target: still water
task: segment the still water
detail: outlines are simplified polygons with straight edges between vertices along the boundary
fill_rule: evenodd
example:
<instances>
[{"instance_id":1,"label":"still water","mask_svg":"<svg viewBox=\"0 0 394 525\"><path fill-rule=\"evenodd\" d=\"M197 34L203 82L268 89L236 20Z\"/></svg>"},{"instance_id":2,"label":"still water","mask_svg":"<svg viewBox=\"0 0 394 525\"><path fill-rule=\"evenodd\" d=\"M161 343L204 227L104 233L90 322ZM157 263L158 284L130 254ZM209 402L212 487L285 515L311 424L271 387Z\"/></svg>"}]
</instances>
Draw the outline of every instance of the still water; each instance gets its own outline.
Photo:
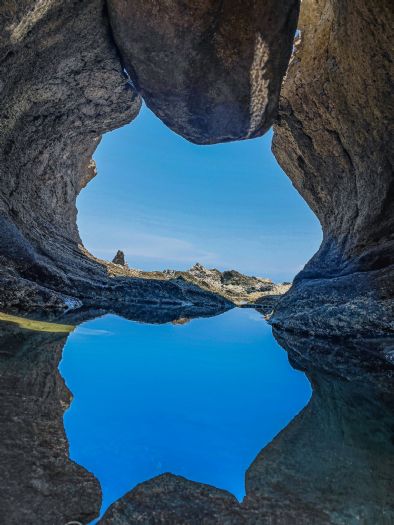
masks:
<instances>
[{"instance_id":1,"label":"still water","mask_svg":"<svg viewBox=\"0 0 394 525\"><path fill-rule=\"evenodd\" d=\"M219 316L159 325L133 322L114 315L107 315L79 325L68 338L59 369L73 395L73 402L63 418L69 443L71 459L92 472L99 480L103 493L102 511L136 485L161 473L168 472L228 490L241 500L245 493L244 484L245 472L260 450L275 437L308 402L311 395L310 384L306 376L289 365L286 353L273 338L271 328L255 310L234 309Z\"/></svg>"}]
</instances>

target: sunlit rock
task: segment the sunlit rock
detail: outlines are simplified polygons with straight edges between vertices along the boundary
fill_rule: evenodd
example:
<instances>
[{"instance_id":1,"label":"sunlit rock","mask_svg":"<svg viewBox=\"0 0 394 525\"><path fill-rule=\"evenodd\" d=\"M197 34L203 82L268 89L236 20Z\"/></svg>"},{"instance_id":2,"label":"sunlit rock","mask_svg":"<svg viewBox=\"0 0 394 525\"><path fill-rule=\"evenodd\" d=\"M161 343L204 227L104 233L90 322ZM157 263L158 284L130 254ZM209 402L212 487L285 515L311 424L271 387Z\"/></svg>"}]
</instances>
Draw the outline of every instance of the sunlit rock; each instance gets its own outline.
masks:
<instances>
[{"instance_id":1,"label":"sunlit rock","mask_svg":"<svg viewBox=\"0 0 394 525\"><path fill-rule=\"evenodd\" d=\"M276 114L280 85L290 57L298 13L299 0L267 0L263 2L232 0L224 2L217 0L202 0L138 1L108 0L108 8L114 37L134 86L148 105L171 129L194 142L204 144L249 138L260 135L269 129Z\"/></svg>"}]
</instances>

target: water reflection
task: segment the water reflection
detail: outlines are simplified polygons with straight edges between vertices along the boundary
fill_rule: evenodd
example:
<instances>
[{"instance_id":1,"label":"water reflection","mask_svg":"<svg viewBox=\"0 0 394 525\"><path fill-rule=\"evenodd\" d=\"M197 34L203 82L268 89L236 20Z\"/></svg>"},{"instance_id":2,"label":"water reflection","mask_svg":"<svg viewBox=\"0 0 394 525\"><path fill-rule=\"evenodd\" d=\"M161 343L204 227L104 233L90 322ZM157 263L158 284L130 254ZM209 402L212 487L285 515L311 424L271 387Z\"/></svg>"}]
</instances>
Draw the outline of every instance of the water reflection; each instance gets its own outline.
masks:
<instances>
[{"instance_id":1,"label":"water reflection","mask_svg":"<svg viewBox=\"0 0 394 525\"><path fill-rule=\"evenodd\" d=\"M60 370L74 396L71 408L65 415L65 425L70 444L71 458L89 470L99 479L103 492L103 510L140 482L165 472L173 472L184 477L228 490L241 500L245 494L245 471L261 448L273 439L309 401L311 389L306 376L289 365L286 355L273 338L271 328L255 310L233 309L217 317L193 320L186 324L149 325L131 322L115 316L107 316L81 325L69 338L63 354Z\"/></svg>"},{"instance_id":2,"label":"water reflection","mask_svg":"<svg viewBox=\"0 0 394 525\"><path fill-rule=\"evenodd\" d=\"M393 367L390 363L394 350L393 339L357 340L352 342L316 340L275 332L276 339L287 352L292 365L306 373L313 387L312 398L304 410L259 453L246 472L246 497L242 503L237 502L229 493L179 478L166 476L147 481L116 502L107 512L101 523L190 523L190 514L198 524L208 515L208 523L324 523L347 524L357 523L390 524L394 519L392 489L394 468L393 431ZM100 487L96 478L68 458L68 445L63 428L63 415L71 398L58 371L58 365L67 334L32 331L2 322L0 336L0 389L1 393L0 450L1 487L0 514L6 524L63 523L73 520L88 523L99 511L101 499ZM75 324L79 319L63 319L61 324ZM261 416L256 409L256 420Z\"/></svg>"}]
</instances>

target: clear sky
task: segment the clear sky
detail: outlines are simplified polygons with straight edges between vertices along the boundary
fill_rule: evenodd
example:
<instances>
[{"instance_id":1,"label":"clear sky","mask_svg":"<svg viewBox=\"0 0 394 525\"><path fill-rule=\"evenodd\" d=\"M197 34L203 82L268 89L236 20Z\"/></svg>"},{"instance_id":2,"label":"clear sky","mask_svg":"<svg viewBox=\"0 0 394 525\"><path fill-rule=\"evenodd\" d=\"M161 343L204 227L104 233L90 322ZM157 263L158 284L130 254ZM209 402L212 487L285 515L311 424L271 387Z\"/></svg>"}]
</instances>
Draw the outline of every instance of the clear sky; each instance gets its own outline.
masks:
<instances>
[{"instance_id":1,"label":"clear sky","mask_svg":"<svg viewBox=\"0 0 394 525\"><path fill-rule=\"evenodd\" d=\"M81 193L77 203L80 234L85 246L96 256L111 260L118 249L124 250L129 266L148 270L169 268L186 269L198 261L205 266L222 269L235 269L248 274L270 277L275 281L291 280L318 248L321 241L321 229L318 221L278 165L270 149L272 132L258 139L210 146L197 146L176 135L145 107L131 124L105 135L94 156L97 164L98 174Z\"/></svg>"}]
</instances>

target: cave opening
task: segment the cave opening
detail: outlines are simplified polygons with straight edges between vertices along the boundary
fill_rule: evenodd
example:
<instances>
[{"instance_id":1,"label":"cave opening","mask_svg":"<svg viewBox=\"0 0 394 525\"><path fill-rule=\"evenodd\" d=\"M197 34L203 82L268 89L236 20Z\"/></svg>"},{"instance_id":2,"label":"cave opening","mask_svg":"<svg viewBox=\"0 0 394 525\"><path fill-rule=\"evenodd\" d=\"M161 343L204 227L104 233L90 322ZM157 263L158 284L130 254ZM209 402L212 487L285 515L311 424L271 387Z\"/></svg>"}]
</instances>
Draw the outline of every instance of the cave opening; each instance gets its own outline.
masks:
<instances>
[{"instance_id":1,"label":"cave opening","mask_svg":"<svg viewBox=\"0 0 394 525\"><path fill-rule=\"evenodd\" d=\"M192 144L170 130L144 105L138 117L131 123L105 134L94 155L98 174L79 195L77 203L79 232L84 245L94 256L111 261L118 249L123 251L129 267L149 271L168 269L186 270L198 262L207 267L222 270L234 269L244 274L268 277L276 282L291 281L318 248L321 241L321 228L318 220L282 171L271 151L272 131L257 139L205 146Z\"/></svg>"}]
</instances>

